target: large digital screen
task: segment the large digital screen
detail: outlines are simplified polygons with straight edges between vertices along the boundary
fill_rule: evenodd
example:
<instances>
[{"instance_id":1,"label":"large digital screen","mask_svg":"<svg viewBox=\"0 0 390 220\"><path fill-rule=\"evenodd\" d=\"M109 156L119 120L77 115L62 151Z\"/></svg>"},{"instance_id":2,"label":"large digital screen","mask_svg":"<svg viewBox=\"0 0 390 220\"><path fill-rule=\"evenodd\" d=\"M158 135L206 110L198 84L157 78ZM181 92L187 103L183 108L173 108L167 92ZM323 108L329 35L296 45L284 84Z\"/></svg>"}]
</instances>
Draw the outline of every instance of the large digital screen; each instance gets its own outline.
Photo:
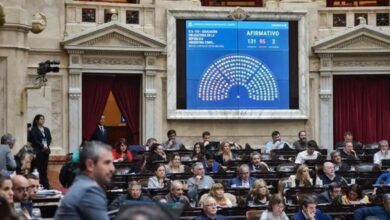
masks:
<instances>
[{"instance_id":1,"label":"large digital screen","mask_svg":"<svg viewBox=\"0 0 390 220\"><path fill-rule=\"evenodd\" d=\"M181 102L183 109L291 109L294 101L291 97L291 50L290 40L291 36L290 23L286 21L233 21L211 20L185 20L179 31L184 32L183 36L177 38L186 49L178 53L178 61L184 61L185 65L177 68L184 72L184 76L178 77L178 82L185 85L178 85L178 89L185 90L182 94L177 97L182 98Z\"/></svg>"}]
</instances>

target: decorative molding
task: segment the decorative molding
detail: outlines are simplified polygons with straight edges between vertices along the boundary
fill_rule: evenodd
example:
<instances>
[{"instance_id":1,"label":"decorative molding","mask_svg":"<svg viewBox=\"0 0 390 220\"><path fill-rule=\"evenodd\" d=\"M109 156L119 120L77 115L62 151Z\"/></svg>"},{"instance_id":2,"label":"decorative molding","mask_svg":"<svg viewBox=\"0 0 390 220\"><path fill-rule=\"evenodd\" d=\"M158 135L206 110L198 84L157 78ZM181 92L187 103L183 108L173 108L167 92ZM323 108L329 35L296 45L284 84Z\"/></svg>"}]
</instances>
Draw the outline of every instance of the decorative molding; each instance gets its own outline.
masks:
<instances>
[{"instance_id":1,"label":"decorative molding","mask_svg":"<svg viewBox=\"0 0 390 220\"><path fill-rule=\"evenodd\" d=\"M155 92L145 92L144 94L145 98L149 100L153 100L157 97L157 93Z\"/></svg>"},{"instance_id":2,"label":"decorative molding","mask_svg":"<svg viewBox=\"0 0 390 220\"><path fill-rule=\"evenodd\" d=\"M246 12L246 11L239 7L236 8L229 13L228 18L229 18L233 20L240 21L245 20L251 16Z\"/></svg>"},{"instance_id":3,"label":"decorative molding","mask_svg":"<svg viewBox=\"0 0 390 220\"><path fill-rule=\"evenodd\" d=\"M81 97L81 93L70 93L69 91L69 98L72 100L77 100Z\"/></svg>"},{"instance_id":4,"label":"decorative molding","mask_svg":"<svg viewBox=\"0 0 390 220\"><path fill-rule=\"evenodd\" d=\"M94 45L98 43L99 42L107 40L114 38L114 39L118 39L127 43L129 44L126 46L135 47L144 47L148 45L143 44L140 42L123 35L116 32L112 32L110 33L109 33L99 37L93 39L85 42L79 45Z\"/></svg>"},{"instance_id":5,"label":"decorative molding","mask_svg":"<svg viewBox=\"0 0 390 220\"><path fill-rule=\"evenodd\" d=\"M328 49L359 49L366 48L364 49L372 48L370 49L379 48L390 48L390 44L371 37L364 35L360 35L362 36L359 36L349 40L333 46Z\"/></svg>"},{"instance_id":6,"label":"decorative molding","mask_svg":"<svg viewBox=\"0 0 390 220\"><path fill-rule=\"evenodd\" d=\"M144 56L156 56L161 55L161 52L144 52Z\"/></svg>"},{"instance_id":7,"label":"decorative molding","mask_svg":"<svg viewBox=\"0 0 390 220\"><path fill-rule=\"evenodd\" d=\"M71 58L71 63L74 64L79 64L79 59L80 57L76 55L72 55L70 56Z\"/></svg>"},{"instance_id":8,"label":"decorative molding","mask_svg":"<svg viewBox=\"0 0 390 220\"><path fill-rule=\"evenodd\" d=\"M331 99L332 95L332 94L328 92L323 92L325 93L320 93L320 99L325 101L329 101Z\"/></svg>"},{"instance_id":9,"label":"decorative molding","mask_svg":"<svg viewBox=\"0 0 390 220\"><path fill-rule=\"evenodd\" d=\"M96 64L115 65L143 65L144 63L144 59L141 57L126 57L122 58L118 57L82 57L82 63L85 64Z\"/></svg>"},{"instance_id":10,"label":"decorative molding","mask_svg":"<svg viewBox=\"0 0 390 220\"><path fill-rule=\"evenodd\" d=\"M390 66L390 59L381 59L379 60L337 60L333 61L333 66L338 67L355 67L380 66Z\"/></svg>"},{"instance_id":11,"label":"decorative molding","mask_svg":"<svg viewBox=\"0 0 390 220\"><path fill-rule=\"evenodd\" d=\"M69 49L66 51L70 54L84 54L84 50L78 49Z\"/></svg>"}]
</instances>

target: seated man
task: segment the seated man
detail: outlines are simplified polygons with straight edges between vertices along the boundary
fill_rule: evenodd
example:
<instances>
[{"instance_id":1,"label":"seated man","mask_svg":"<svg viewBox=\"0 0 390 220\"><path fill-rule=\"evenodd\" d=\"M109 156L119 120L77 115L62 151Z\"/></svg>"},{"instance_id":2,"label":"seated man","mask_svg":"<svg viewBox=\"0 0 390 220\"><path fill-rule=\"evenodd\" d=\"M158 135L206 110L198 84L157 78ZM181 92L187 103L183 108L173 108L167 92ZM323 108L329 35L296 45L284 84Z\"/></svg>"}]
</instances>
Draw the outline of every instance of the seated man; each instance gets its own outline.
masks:
<instances>
[{"instance_id":1,"label":"seated man","mask_svg":"<svg viewBox=\"0 0 390 220\"><path fill-rule=\"evenodd\" d=\"M390 219L390 194L387 194L383 195L383 207L381 206L370 207L360 208L354 211L354 220L364 220L368 218L366 217L377 217L375 218L371 218L374 219L386 220Z\"/></svg>"},{"instance_id":2,"label":"seated man","mask_svg":"<svg viewBox=\"0 0 390 220\"><path fill-rule=\"evenodd\" d=\"M202 215L199 216L194 219L195 220L212 220L210 219L217 220L227 220L227 218L226 217L221 215L217 215L217 203L215 199L212 197L210 196L203 200L202 208L203 206L203 211Z\"/></svg>"},{"instance_id":3,"label":"seated man","mask_svg":"<svg viewBox=\"0 0 390 220\"><path fill-rule=\"evenodd\" d=\"M270 170L267 164L266 163L261 161L261 154L258 152L252 152L250 155L250 161L249 165L248 165L251 172L268 172Z\"/></svg>"},{"instance_id":4,"label":"seated man","mask_svg":"<svg viewBox=\"0 0 390 220\"><path fill-rule=\"evenodd\" d=\"M202 134L202 140L204 151L206 151L213 152L218 150L219 143L214 141L211 141L210 139L211 135L209 131L204 131Z\"/></svg>"},{"instance_id":5,"label":"seated man","mask_svg":"<svg viewBox=\"0 0 390 220\"><path fill-rule=\"evenodd\" d=\"M315 200L312 196L308 196L304 198L302 202L302 210L296 213L293 218L295 220L331 220L332 218L328 215L323 213L318 209L316 207L317 205Z\"/></svg>"},{"instance_id":6,"label":"seated man","mask_svg":"<svg viewBox=\"0 0 390 220\"><path fill-rule=\"evenodd\" d=\"M170 193L168 193L165 197L168 203L182 203L184 206L184 208L188 208L192 207L190 205L189 199L184 195L183 194L184 187L182 183L180 181L176 180L174 181L172 181L170 187Z\"/></svg>"},{"instance_id":7,"label":"seated man","mask_svg":"<svg viewBox=\"0 0 390 220\"><path fill-rule=\"evenodd\" d=\"M352 160L356 160L359 159L353 147L353 143L348 141L344 143L344 145L343 149L339 149L340 155L342 159Z\"/></svg>"},{"instance_id":8,"label":"seated man","mask_svg":"<svg viewBox=\"0 0 390 220\"><path fill-rule=\"evenodd\" d=\"M238 177L233 178L228 181L227 185L233 188L237 187L238 188L250 188L253 184L256 179L254 177L250 177L250 172L249 168L247 164L243 164L239 166L237 170L238 174Z\"/></svg>"},{"instance_id":9,"label":"seated man","mask_svg":"<svg viewBox=\"0 0 390 220\"><path fill-rule=\"evenodd\" d=\"M322 185L318 183L321 182L323 186L327 186L333 182L339 183L341 186L347 185L347 181L341 176L337 174L335 174L334 166L333 163L329 162L325 162L323 165L323 174L322 174L317 177L316 184L320 185Z\"/></svg>"},{"instance_id":10,"label":"seated man","mask_svg":"<svg viewBox=\"0 0 390 220\"><path fill-rule=\"evenodd\" d=\"M17 166L15 161L14 156L11 151L15 143L15 138L10 134L6 134L1 137L0 152L0 172L6 172L7 175L11 174L16 168L16 166Z\"/></svg>"},{"instance_id":11,"label":"seated man","mask_svg":"<svg viewBox=\"0 0 390 220\"><path fill-rule=\"evenodd\" d=\"M28 174L25 176L29 183L29 199L32 200L36 195L39 189L40 184L39 183L39 178L36 176L32 174Z\"/></svg>"},{"instance_id":12,"label":"seated man","mask_svg":"<svg viewBox=\"0 0 390 220\"><path fill-rule=\"evenodd\" d=\"M164 150L179 150L184 147L183 143L179 140L176 137L176 131L174 130L169 130L167 133L168 140L163 144Z\"/></svg>"},{"instance_id":13,"label":"seated man","mask_svg":"<svg viewBox=\"0 0 390 220\"><path fill-rule=\"evenodd\" d=\"M205 175L205 171L202 163L198 162L196 162L193 166L192 170L194 174L194 177L192 177L187 180L188 192L188 197L189 197L191 201L197 201L198 199L198 192L203 189L210 189L214 183L214 182L213 178L207 175Z\"/></svg>"},{"instance_id":14,"label":"seated man","mask_svg":"<svg viewBox=\"0 0 390 220\"><path fill-rule=\"evenodd\" d=\"M386 172L386 173L381 174L377 179L375 183L375 185L389 185L390 183L390 172Z\"/></svg>"},{"instance_id":15,"label":"seated man","mask_svg":"<svg viewBox=\"0 0 390 220\"><path fill-rule=\"evenodd\" d=\"M382 164L382 160L389 159L390 159L390 155L388 141L386 140L383 140L379 141L379 151L376 153L375 153L373 158L374 164L378 164L380 167Z\"/></svg>"},{"instance_id":16,"label":"seated man","mask_svg":"<svg viewBox=\"0 0 390 220\"><path fill-rule=\"evenodd\" d=\"M149 197L142 194L141 184L136 181L133 181L129 183L129 186L126 194L119 195L118 197L114 199L108 207L108 211L109 210L119 209L121 206L126 205L127 202L131 201L150 202L152 201Z\"/></svg>"},{"instance_id":17,"label":"seated man","mask_svg":"<svg viewBox=\"0 0 390 220\"><path fill-rule=\"evenodd\" d=\"M335 172L336 171L341 171L341 172L345 171L349 171L351 168L351 166L347 163L343 162L341 159L340 152L336 150L336 151L331 152L330 157L331 155L331 161L334 165Z\"/></svg>"},{"instance_id":18,"label":"seated man","mask_svg":"<svg viewBox=\"0 0 390 220\"><path fill-rule=\"evenodd\" d=\"M306 160L313 160L317 159L317 158L320 154L321 153L317 151L318 147L317 143L313 140L309 140L307 144L307 150L299 152L298 154L295 161L296 164L301 164L305 163Z\"/></svg>"},{"instance_id":19,"label":"seated man","mask_svg":"<svg viewBox=\"0 0 390 220\"><path fill-rule=\"evenodd\" d=\"M216 161L215 162L215 157L212 153L208 152L206 152L205 155L205 159L204 159L201 161L205 169L206 173L216 173L221 169L222 169L221 165Z\"/></svg>"},{"instance_id":20,"label":"seated man","mask_svg":"<svg viewBox=\"0 0 390 220\"><path fill-rule=\"evenodd\" d=\"M351 132L350 131L346 131L348 132L345 132L344 137L344 141L336 143L336 149L340 149L343 148L344 144L347 142L352 142L353 144L353 148L356 149L360 149L362 148L362 144L359 142L353 140L353 136Z\"/></svg>"},{"instance_id":21,"label":"seated man","mask_svg":"<svg viewBox=\"0 0 390 220\"><path fill-rule=\"evenodd\" d=\"M15 204L19 203L20 205L21 210L16 210L16 212L21 211L23 216L27 219L31 219L33 206L32 201L29 200L29 183L27 179L24 176L20 175L16 175L12 178L14 197L14 204L16 208Z\"/></svg>"},{"instance_id":22,"label":"seated man","mask_svg":"<svg viewBox=\"0 0 390 220\"><path fill-rule=\"evenodd\" d=\"M272 151L270 150L278 149L291 148L288 143L282 140L279 131L273 131L271 137L272 135L272 140L266 143L265 148L265 153L269 153Z\"/></svg>"},{"instance_id":23,"label":"seated man","mask_svg":"<svg viewBox=\"0 0 390 220\"><path fill-rule=\"evenodd\" d=\"M293 144L293 148L300 151L306 150L307 144L307 140L306 131L302 130L303 131L299 131L298 136L299 140L295 141Z\"/></svg>"},{"instance_id":24,"label":"seated man","mask_svg":"<svg viewBox=\"0 0 390 220\"><path fill-rule=\"evenodd\" d=\"M342 196L342 188L340 184L336 183L331 183L328 188L329 189L325 191L318 195L317 200L317 204L332 204L334 200L340 196Z\"/></svg>"}]
</instances>

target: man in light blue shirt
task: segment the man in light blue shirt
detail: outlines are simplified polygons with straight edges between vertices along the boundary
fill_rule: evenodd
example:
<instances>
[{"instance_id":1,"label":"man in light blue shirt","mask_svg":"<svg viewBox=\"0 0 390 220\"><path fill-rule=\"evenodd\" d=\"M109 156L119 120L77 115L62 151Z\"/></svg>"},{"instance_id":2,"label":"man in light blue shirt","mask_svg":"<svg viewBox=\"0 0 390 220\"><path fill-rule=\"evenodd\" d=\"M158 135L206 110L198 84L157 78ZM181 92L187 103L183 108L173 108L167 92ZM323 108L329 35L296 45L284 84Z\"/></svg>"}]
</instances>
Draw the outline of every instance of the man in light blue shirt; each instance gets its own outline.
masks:
<instances>
[{"instance_id":1,"label":"man in light blue shirt","mask_svg":"<svg viewBox=\"0 0 390 220\"><path fill-rule=\"evenodd\" d=\"M289 144L281 139L280 133L279 131L276 131L272 132L272 140L266 143L265 148L265 153L269 153L272 151L270 150L279 149L283 149L285 146L291 149L292 149Z\"/></svg>"}]
</instances>

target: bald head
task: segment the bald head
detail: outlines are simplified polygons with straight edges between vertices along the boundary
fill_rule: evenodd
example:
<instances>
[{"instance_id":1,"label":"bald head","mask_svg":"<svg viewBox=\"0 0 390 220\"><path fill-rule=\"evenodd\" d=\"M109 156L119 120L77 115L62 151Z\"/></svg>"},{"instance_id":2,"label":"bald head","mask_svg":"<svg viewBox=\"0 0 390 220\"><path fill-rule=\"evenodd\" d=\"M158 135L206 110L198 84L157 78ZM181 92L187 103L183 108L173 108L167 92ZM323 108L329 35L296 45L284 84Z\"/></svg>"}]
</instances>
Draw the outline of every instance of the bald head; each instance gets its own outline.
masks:
<instances>
[{"instance_id":1,"label":"bald head","mask_svg":"<svg viewBox=\"0 0 390 220\"><path fill-rule=\"evenodd\" d=\"M29 182L24 176L20 175L17 175L12 178L14 195L14 201L17 202L23 202L28 200L29 198Z\"/></svg>"}]
</instances>

